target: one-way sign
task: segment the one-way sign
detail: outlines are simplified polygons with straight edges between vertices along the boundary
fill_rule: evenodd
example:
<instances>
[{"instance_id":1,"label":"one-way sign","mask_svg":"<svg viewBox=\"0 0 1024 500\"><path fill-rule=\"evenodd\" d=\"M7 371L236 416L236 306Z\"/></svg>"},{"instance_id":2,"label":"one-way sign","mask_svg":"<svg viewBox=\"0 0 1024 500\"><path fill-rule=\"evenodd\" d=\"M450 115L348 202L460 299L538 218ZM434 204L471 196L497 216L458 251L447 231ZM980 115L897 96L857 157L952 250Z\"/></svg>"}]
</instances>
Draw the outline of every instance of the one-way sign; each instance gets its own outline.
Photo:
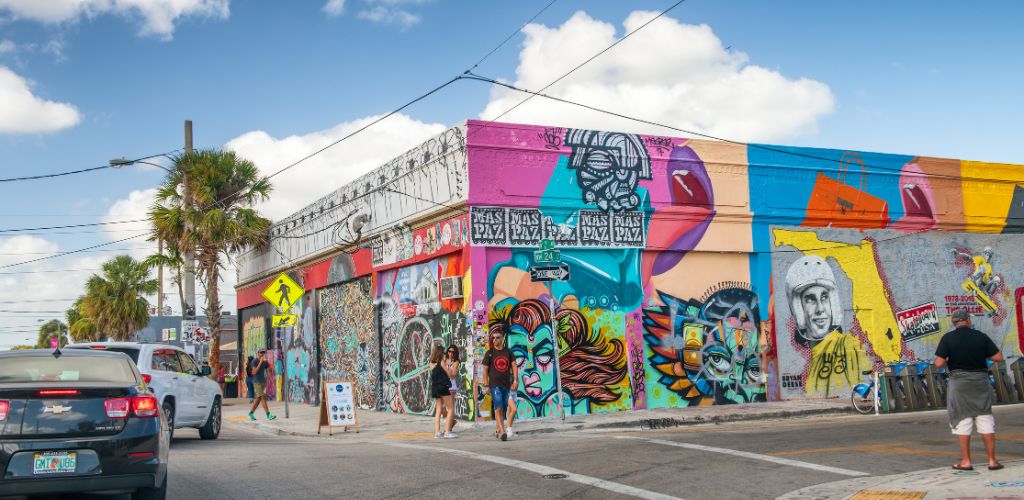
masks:
<instances>
[{"instance_id":1,"label":"one-way sign","mask_svg":"<svg viewBox=\"0 0 1024 500\"><path fill-rule=\"evenodd\" d=\"M535 282L564 281L569 279L570 274L568 264L562 263L561 264L548 266L535 266L530 268L531 281Z\"/></svg>"}]
</instances>

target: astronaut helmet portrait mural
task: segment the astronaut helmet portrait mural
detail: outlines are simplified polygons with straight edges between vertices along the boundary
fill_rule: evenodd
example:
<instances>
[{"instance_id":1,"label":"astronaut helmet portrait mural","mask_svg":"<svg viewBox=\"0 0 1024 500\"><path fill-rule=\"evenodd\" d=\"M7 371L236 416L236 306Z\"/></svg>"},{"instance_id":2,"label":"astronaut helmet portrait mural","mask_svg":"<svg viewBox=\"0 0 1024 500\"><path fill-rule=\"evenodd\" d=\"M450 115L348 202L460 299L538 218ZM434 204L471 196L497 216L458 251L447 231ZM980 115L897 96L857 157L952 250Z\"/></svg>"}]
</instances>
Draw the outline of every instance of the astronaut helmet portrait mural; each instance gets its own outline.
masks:
<instances>
[{"instance_id":1,"label":"astronaut helmet portrait mural","mask_svg":"<svg viewBox=\"0 0 1024 500\"><path fill-rule=\"evenodd\" d=\"M559 411L558 379L565 399L560 404L568 415L632 409L764 401L766 392L762 358L765 345L758 296L751 286L746 256L704 252L736 243L728 234L733 222L716 223L716 215L727 219L746 205L745 175L734 170L709 172L704 154L729 163L743 159L743 148L693 144L686 140L624 133L518 126L482 128L471 141L493 144L517 140L516 146L546 151L524 162L509 154L491 153L479 169L470 171L471 186L477 175L498 181L471 191L471 232L474 246L486 246L484 267L491 270L479 290L487 290L488 331L503 333L519 367L517 418L552 416ZM530 268L547 264L533 259L541 238L553 241L571 272L567 280L544 283L531 281ZM718 188L729 205L718 211L714 202ZM741 247L750 247L749 237L738 240Z\"/></svg>"}]
</instances>

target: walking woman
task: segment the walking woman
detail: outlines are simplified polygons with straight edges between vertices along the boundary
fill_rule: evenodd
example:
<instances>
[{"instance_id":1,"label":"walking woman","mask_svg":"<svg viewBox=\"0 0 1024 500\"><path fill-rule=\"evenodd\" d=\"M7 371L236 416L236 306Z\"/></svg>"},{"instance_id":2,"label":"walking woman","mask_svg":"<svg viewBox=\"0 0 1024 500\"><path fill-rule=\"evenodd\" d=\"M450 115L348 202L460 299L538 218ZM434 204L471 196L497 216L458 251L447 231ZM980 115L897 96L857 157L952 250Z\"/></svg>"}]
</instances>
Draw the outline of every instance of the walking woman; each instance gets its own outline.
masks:
<instances>
[{"instance_id":1,"label":"walking woman","mask_svg":"<svg viewBox=\"0 0 1024 500\"><path fill-rule=\"evenodd\" d=\"M460 364L460 356L458 348L454 345L449 345L446 352L443 362L444 367L450 379L450 387L449 391L452 395L453 401L455 396L458 391L458 384ZM453 414L451 426L446 429L451 432L457 422Z\"/></svg>"},{"instance_id":2,"label":"walking woman","mask_svg":"<svg viewBox=\"0 0 1024 500\"><path fill-rule=\"evenodd\" d=\"M453 407L453 396L450 391L451 380L445 368L445 351L443 346L436 345L429 359L431 371L430 379L431 383L430 394L435 401L435 414L434 418L435 438L456 438L456 434L450 431L453 421L454 414ZM442 433L441 420L443 410L448 411L444 428L446 431Z\"/></svg>"}]
</instances>

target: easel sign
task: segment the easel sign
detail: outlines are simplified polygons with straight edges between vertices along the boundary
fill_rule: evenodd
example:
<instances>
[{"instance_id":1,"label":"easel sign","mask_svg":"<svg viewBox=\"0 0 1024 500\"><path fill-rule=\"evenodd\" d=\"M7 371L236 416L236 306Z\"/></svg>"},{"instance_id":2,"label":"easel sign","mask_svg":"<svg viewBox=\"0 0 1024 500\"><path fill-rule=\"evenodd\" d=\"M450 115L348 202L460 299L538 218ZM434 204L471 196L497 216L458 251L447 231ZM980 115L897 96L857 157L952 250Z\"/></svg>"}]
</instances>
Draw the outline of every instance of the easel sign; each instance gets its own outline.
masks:
<instances>
[{"instance_id":1,"label":"easel sign","mask_svg":"<svg viewBox=\"0 0 1024 500\"><path fill-rule=\"evenodd\" d=\"M357 410L355 402L354 385L352 381L324 381L320 407L320 416L317 431L318 435L323 427L327 427L329 435L333 435L333 427L343 427L346 433L349 427L354 427L357 434L358 432Z\"/></svg>"}]
</instances>

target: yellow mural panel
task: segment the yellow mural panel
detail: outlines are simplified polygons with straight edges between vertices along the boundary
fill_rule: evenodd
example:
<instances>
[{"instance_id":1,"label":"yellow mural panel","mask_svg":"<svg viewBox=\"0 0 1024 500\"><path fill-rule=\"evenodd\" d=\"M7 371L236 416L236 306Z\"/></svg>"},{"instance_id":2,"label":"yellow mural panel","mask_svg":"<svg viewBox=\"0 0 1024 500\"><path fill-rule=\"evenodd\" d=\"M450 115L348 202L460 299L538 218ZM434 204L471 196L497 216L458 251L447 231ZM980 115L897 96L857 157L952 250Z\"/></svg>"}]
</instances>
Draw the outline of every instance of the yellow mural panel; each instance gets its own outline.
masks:
<instances>
[{"instance_id":1,"label":"yellow mural panel","mask_svg":"<svg viewBox=\"0 0 1024 500\"><path fill-rule=\"evenodd\" d=\"M1004 228L1016 186L1024 183L1024 172L1019 165L989 163L970 161L961 161L962 188L966 231L973 232L1001 232Z\"/></svg>"},{"instance_id":2,"label":"yellow mural panel","mask_svg":"<svg viewBox=\"0 0 1024 500\"><path fill-rule=\"evenodd\" d=\"M856 318L865 334L874 351L883 362L896 362L900 360L902 348L902 336L895 316L887 299L888 295L875 261L873 241L865 239L859 244L849 244L840 242L822 241L813 231L797 231L774 229L775 246L787 245L795 248L807 255L815 255L824 259L833 258L852 282L852 303Z\"/></svg>"}]
</instances>

